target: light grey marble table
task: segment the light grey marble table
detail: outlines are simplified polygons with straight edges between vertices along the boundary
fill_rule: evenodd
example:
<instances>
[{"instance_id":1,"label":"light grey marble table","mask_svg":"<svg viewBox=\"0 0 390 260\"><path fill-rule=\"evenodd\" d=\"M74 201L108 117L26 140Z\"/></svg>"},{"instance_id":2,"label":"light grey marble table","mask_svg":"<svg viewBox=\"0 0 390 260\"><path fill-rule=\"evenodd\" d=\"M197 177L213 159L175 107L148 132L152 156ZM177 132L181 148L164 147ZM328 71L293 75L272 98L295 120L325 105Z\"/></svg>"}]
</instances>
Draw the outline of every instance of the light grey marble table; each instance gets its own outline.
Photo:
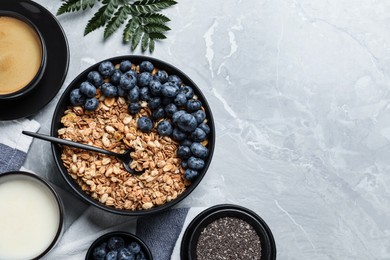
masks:
<instances>
[{"instance_id":1,"label":"light grey marble table","mask_svg":"<svg viewBox=\"0 0 390 260\"><path fill-rule=\"evenodd\" d=\"M216 122L216 148L211 166L200 186L179 205L183 206L210 206L221 203L232 203L242 205L255 211L268 223L275 237L279 259L390 259L390 1L368 0L257 0L235 1L180 0L178 4L165 12L171 19L168 39L158 44L152 56L170 63L180 68L198 84L208 99ZM101 29L83 38L83 29L89 17L81 14L71 14L58 17L68 38L70 50L70 64L67 77L60 91L53 101L32 118L41 123L40 133L49 133L53 110L62 92L75 76L94 63L112 56L131 54L129 46L122 44L120 31L103 43ZM25 167L38 173L58 185L66 187L55 166L48 143L34 139ZM67 224L79 215L85 206L81 203L67 210ZM54 14L61 4L60 0L36 0Z\"/></svg>"}]
</instances>

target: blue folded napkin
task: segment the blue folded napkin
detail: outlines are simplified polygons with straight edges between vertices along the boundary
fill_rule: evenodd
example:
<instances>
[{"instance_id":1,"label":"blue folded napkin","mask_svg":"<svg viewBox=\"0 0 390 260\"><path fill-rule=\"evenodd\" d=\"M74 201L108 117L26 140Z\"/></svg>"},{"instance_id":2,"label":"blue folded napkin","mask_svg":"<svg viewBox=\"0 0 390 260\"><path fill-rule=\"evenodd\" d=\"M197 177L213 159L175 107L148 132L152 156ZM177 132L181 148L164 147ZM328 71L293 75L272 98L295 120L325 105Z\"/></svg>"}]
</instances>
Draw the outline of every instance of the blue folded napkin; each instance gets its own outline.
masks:
<instances>
[{"instance_id":1,"label":"blue folded napkin","mask_svg":"<svg viewBox=\"0 0 390 260\"><path fill-rule=\"evenodd\" d=\"M25 118L25 119L14 120L10 121L1 121L0 124L0 173L19 170L23 164L25 160L30 146L33 138L22 134L22 130L26 130L35 132L39 130L40 125L36 120L30 120Z\"/></svg>"}]
</instances>

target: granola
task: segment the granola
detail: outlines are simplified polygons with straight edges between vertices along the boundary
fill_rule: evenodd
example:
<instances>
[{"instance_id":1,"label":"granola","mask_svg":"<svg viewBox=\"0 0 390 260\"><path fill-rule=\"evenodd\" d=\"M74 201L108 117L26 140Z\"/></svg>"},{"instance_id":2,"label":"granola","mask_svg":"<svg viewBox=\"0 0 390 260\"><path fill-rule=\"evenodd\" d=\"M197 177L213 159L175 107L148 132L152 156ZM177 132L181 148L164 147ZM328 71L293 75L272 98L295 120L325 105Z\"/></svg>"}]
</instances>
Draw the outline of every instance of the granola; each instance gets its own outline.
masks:
<instances>
[{"instance_id":1,"label":"granola","mask_svg":"<svg viewBox=\"0 0 390 260\"><path fill-rule=\"evenodd\" d=\"M85 192L93 198L110 207L127 210L144 210L158 206L175 199L186 190L190 183L184 176L184 170L180 165L182 160L177 157L176 151L179 145L176 141L169 137L158 135L155 129L148 133L141 132L137 127L137 118L146 115L150 116L151 112L146 103L141 104L142 110L134 116L128 113L126 100L122 97L114 98L107 98L97 93L100 102L97 111L86 111L80 106L70 106L65 112L61 120L63 127L58 130L58 137L100 147L120 154L131 148L135 149L131 154L133 161L130 166L139 171L145 171L141 176L133 175L126 171L120 161L115 158L100 154L63 146L61 158L69 174L81 188Z\"/></svg>"}]
</instances>

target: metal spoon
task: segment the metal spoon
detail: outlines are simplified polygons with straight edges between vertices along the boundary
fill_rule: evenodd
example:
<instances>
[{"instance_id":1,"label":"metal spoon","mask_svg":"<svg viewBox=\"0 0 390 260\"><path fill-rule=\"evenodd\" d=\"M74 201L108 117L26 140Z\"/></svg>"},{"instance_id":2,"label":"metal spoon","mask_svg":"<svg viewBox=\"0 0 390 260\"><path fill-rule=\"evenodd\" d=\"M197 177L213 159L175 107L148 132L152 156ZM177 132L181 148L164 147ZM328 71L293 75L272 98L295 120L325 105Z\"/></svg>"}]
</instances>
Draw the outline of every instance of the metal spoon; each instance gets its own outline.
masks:
<instances>
[{"instance_id":1,"label":"metal spoon","mask_svg":"<svg viewBox=\"0 0 390 260\"><path fill-rule=\"evenodd\" d=\"M130 149L125 152L121 154L110 151L89 145L79 143L47 135L35 133L36 132L22 131L23 134L54 143L62 144L63 145L82 149L104 154L115 157L122 161L125 169L132 174L140 175L143 172L136 171L129 166L132 161L130 154L133 150L134 149Z\"/></svg>"}]
</instances>

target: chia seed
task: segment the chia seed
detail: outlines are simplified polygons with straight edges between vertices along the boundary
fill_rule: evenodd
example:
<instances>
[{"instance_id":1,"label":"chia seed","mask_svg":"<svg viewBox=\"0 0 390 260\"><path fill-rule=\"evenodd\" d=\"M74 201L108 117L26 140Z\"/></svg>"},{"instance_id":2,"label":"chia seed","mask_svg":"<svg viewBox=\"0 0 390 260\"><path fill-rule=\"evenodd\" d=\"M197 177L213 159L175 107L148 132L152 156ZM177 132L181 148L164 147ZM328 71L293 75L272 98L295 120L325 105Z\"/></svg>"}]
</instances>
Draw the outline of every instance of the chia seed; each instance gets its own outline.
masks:
<instances>
[{"instance_id":1,"label":"chia seed","mask_svg":"<svg viewBox=\"0 0 390 260\"><path fill-rule=\"evenodd\" d=\"M198 239L196 251L197 260L208 260L212 259L219 260L261 260L261 244L259 236L251 225L244 220L234 217L224 217L216 220L206 226L202 231Z\"/></svg>"}]
</instances>

